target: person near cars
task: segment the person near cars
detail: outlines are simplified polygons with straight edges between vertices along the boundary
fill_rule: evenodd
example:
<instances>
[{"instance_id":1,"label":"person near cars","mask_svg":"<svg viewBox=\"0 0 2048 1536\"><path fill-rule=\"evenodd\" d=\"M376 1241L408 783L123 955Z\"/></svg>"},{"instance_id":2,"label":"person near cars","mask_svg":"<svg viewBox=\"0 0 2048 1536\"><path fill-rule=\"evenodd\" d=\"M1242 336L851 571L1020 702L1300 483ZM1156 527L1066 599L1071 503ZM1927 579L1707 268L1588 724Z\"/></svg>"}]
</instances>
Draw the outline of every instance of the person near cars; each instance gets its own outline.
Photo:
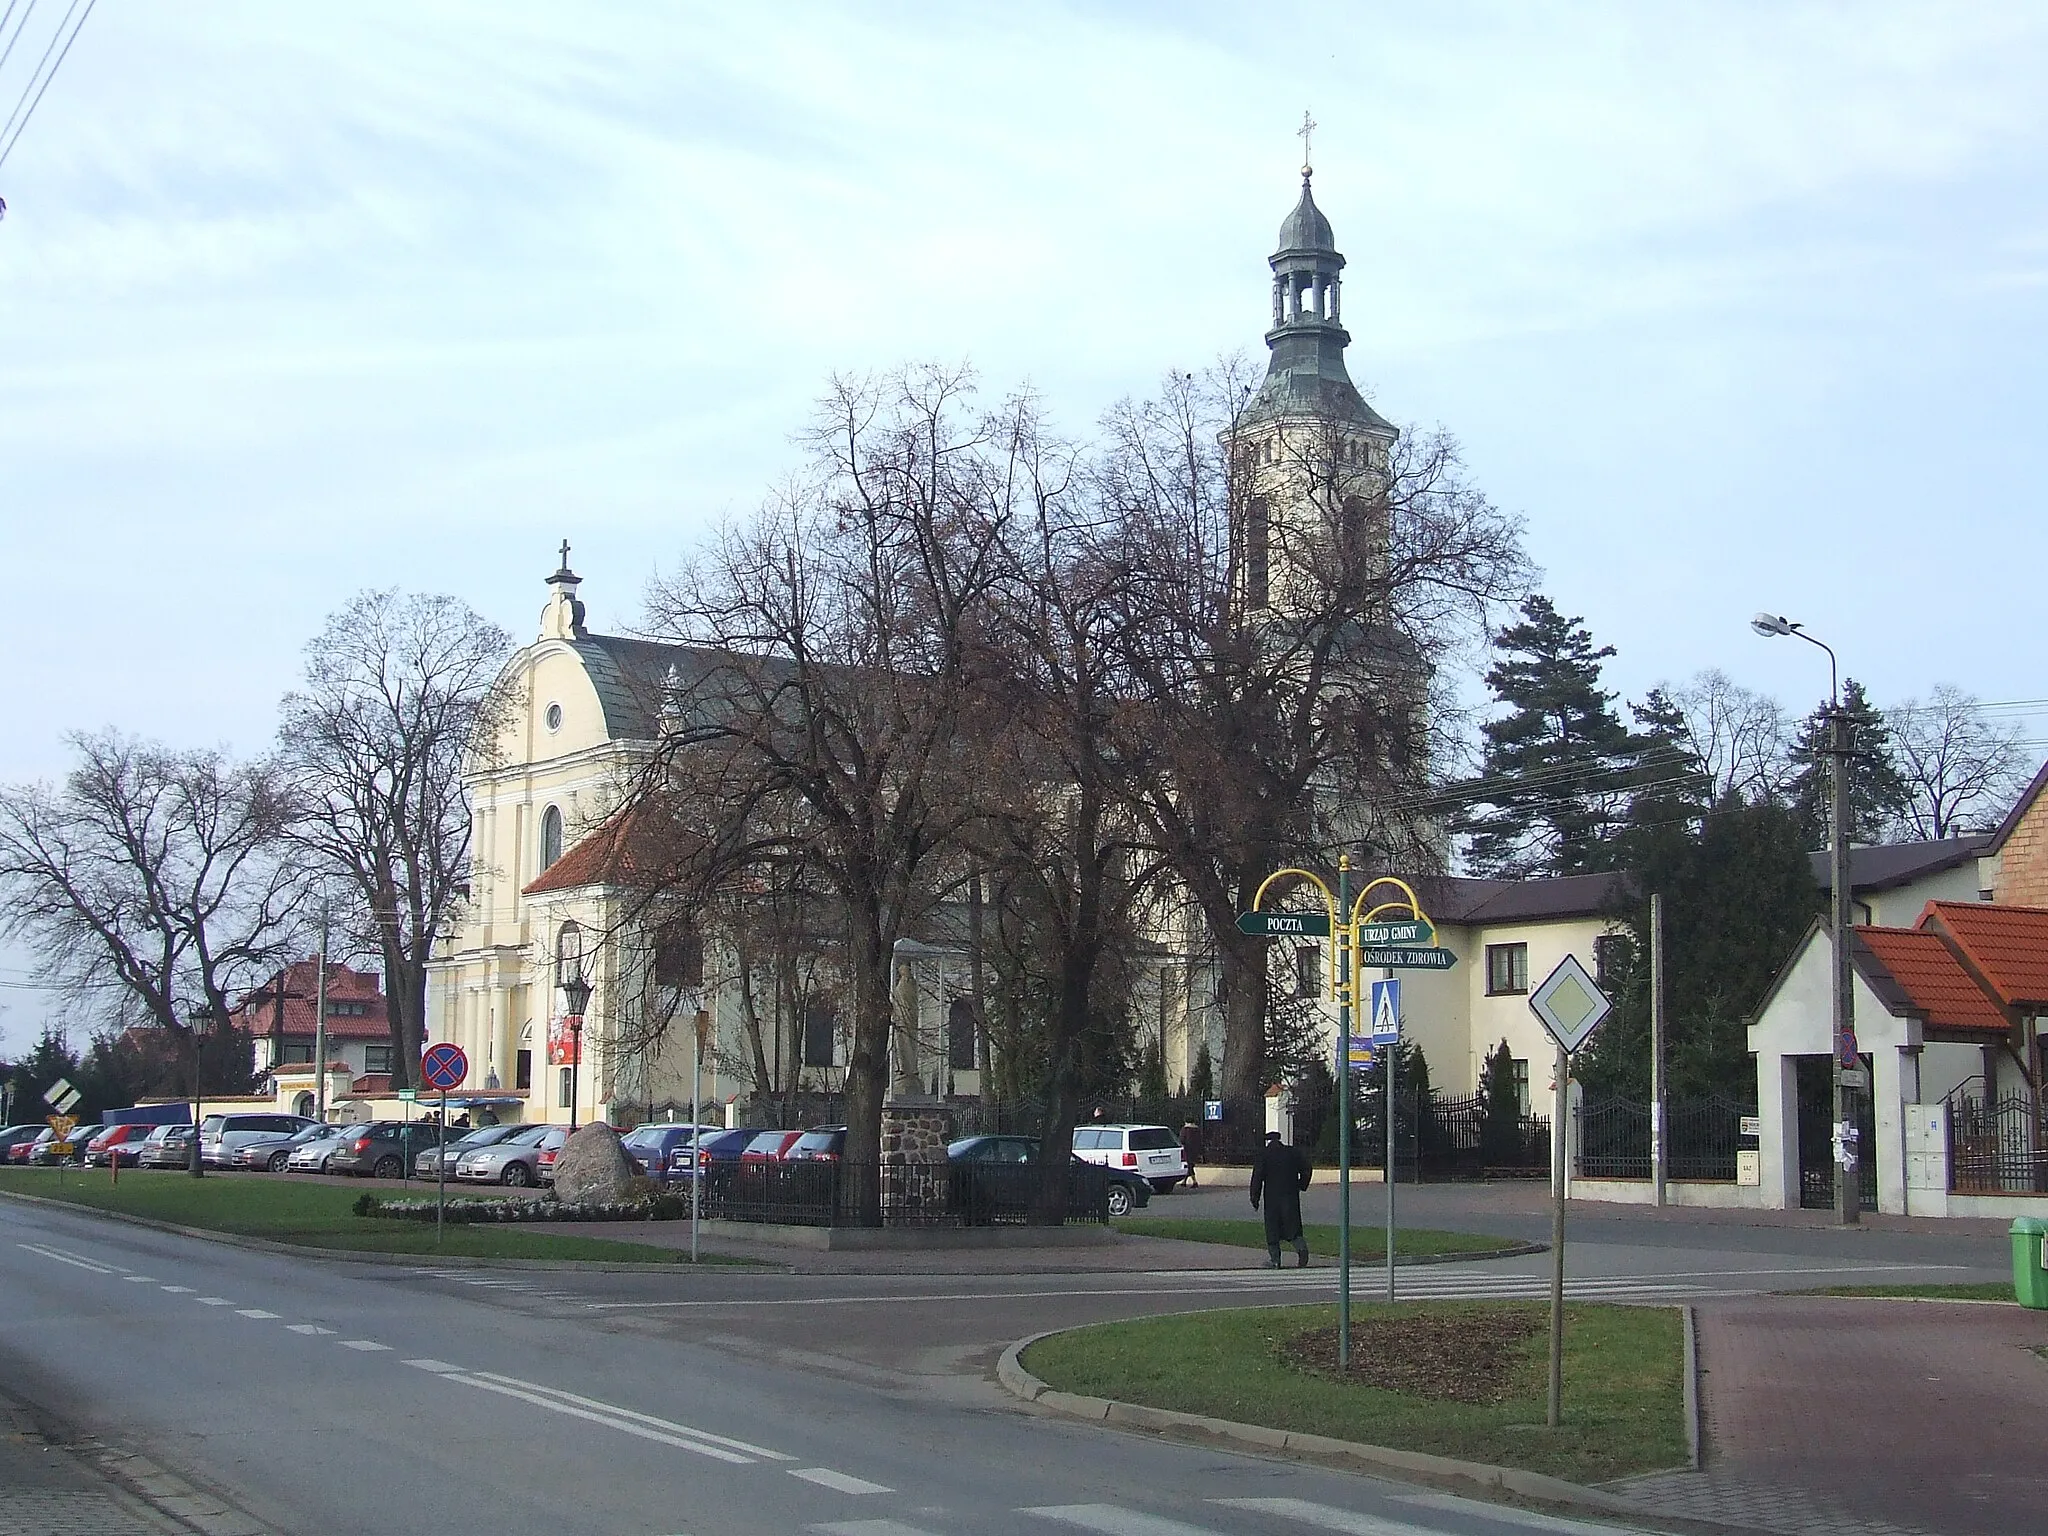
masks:
<instances>
[{"instance_id":1,"label":"person near cars","mask_svg":"<svg viewBox=\"0 0 2048 1536\"><path fill-rule=\"evenodd\" d=\"M1197 1172L1198 1155L1200 1148L1200 1131L1198 1126L1191 1122L1184 1122L1180 1136L1184 1165L1186 1169L1186 1185L1189 1190L1200 1189Z\"/></svg>"},{"instance_id":2,"label":"person near cars","mask_svg":"<svg viewBox=\"0 0 2048 1536\"><path fill-rule=\"evenodd\" d=\"M1255 1210L1262 1209L1269 1258L1267 1267L1280 1268L1282 1242L1293 1244L1300 1268L1309 1265L1309 1250L1302 1223L1300 1195L1311 1183L1311 1168L1300 1152L1285 1142L1278 1131L1268 1132L1265 1145L1253 1163L1249 1185L1250 1202Z\"/></svg>"}]
</instances>

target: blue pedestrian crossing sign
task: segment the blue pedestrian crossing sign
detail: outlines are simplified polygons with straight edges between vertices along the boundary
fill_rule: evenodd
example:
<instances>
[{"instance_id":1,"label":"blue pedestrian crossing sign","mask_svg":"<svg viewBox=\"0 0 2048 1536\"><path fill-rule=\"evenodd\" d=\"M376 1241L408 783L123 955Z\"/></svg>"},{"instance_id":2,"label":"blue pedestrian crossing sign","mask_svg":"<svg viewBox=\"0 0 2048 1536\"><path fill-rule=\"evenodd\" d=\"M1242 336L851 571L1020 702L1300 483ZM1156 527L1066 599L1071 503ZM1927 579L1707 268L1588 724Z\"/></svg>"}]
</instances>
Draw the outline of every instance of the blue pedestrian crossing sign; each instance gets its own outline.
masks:
<instances>
[{"instance_id":1,"label":"blue pedestrian crossing sign","mask_svg":"<svg viewBox=\"0 0 2048 1536\"><path fill-rule=\"evenodd\" d=\"M1370 986L1370 1000L1371 1040L1375 1047L1397 1044L1399 1040L1400 988L1401 984L1398 979L1374 980Z\"/></svg>"}]
</instances>

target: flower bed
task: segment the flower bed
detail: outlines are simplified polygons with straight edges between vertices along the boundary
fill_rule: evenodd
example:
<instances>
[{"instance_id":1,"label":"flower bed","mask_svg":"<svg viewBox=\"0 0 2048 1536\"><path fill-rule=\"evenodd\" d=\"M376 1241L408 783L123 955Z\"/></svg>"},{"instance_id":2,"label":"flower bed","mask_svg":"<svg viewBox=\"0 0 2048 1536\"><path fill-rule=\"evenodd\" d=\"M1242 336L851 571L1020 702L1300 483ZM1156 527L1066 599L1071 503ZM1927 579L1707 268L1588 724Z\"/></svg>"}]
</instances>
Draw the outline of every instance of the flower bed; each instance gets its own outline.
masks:
<instances>
[{"instance_id":1,"label":"flower bed","mask_svg":"<svg viewBox=\"0 0 2048 1536\"><path fill-rule=\"evenodd\" d=\"M609 1202L564 1203L549 1197L533 1200L513 1198L450 1198L441 1210L448 1223L615 1222L687 1219L690 1213L689 1199L671 1194L656 1194ZM434 1200L411 1199L389 1200L367 1192L354 1204L357 1216L435 1221L438 1208Z\"/></svg>"}]
</instances>

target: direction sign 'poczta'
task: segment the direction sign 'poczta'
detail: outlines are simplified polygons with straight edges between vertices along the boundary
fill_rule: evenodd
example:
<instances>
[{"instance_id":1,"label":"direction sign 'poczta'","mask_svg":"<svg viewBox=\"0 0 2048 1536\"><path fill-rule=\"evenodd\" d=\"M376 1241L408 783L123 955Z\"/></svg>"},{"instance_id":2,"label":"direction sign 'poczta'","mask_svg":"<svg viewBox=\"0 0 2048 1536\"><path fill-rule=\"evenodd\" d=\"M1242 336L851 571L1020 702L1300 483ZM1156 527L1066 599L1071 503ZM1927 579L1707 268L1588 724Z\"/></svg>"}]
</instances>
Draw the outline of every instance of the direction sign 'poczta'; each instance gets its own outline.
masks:
<instances>
[{"instance_id":1,"label":"direction sign 'poczta'","mask_svg":"<svg viewBox=\"0 0 2048 1536\"><path fill-rule=\"evenodd\" d=\"M1240 931L1249 936L1286 937L1328 937L1332 929L1327 913L1251 912L1241 914L1236 921Z\"/></svg>"}]
</instances>

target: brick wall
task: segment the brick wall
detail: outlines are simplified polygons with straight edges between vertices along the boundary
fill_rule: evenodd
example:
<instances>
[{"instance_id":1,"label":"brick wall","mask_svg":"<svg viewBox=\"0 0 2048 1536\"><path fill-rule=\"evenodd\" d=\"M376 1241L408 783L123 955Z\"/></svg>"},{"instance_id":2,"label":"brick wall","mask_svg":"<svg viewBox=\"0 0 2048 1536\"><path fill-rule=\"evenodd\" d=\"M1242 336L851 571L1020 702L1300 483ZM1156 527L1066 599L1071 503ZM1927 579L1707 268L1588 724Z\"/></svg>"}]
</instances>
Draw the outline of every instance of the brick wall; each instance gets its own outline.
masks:
<instances>
[{"instance_id":1,"label":"brick wall","mask_svg":"<svg viewBox=\"0 0 2048 1536\"><path fill-rule=\"evenodd\" d=\"M1995 900L2004 905L2048 907L2048 793L2035 798L2009 836L2002 850Z\"/></svg>"}]
</instances>

